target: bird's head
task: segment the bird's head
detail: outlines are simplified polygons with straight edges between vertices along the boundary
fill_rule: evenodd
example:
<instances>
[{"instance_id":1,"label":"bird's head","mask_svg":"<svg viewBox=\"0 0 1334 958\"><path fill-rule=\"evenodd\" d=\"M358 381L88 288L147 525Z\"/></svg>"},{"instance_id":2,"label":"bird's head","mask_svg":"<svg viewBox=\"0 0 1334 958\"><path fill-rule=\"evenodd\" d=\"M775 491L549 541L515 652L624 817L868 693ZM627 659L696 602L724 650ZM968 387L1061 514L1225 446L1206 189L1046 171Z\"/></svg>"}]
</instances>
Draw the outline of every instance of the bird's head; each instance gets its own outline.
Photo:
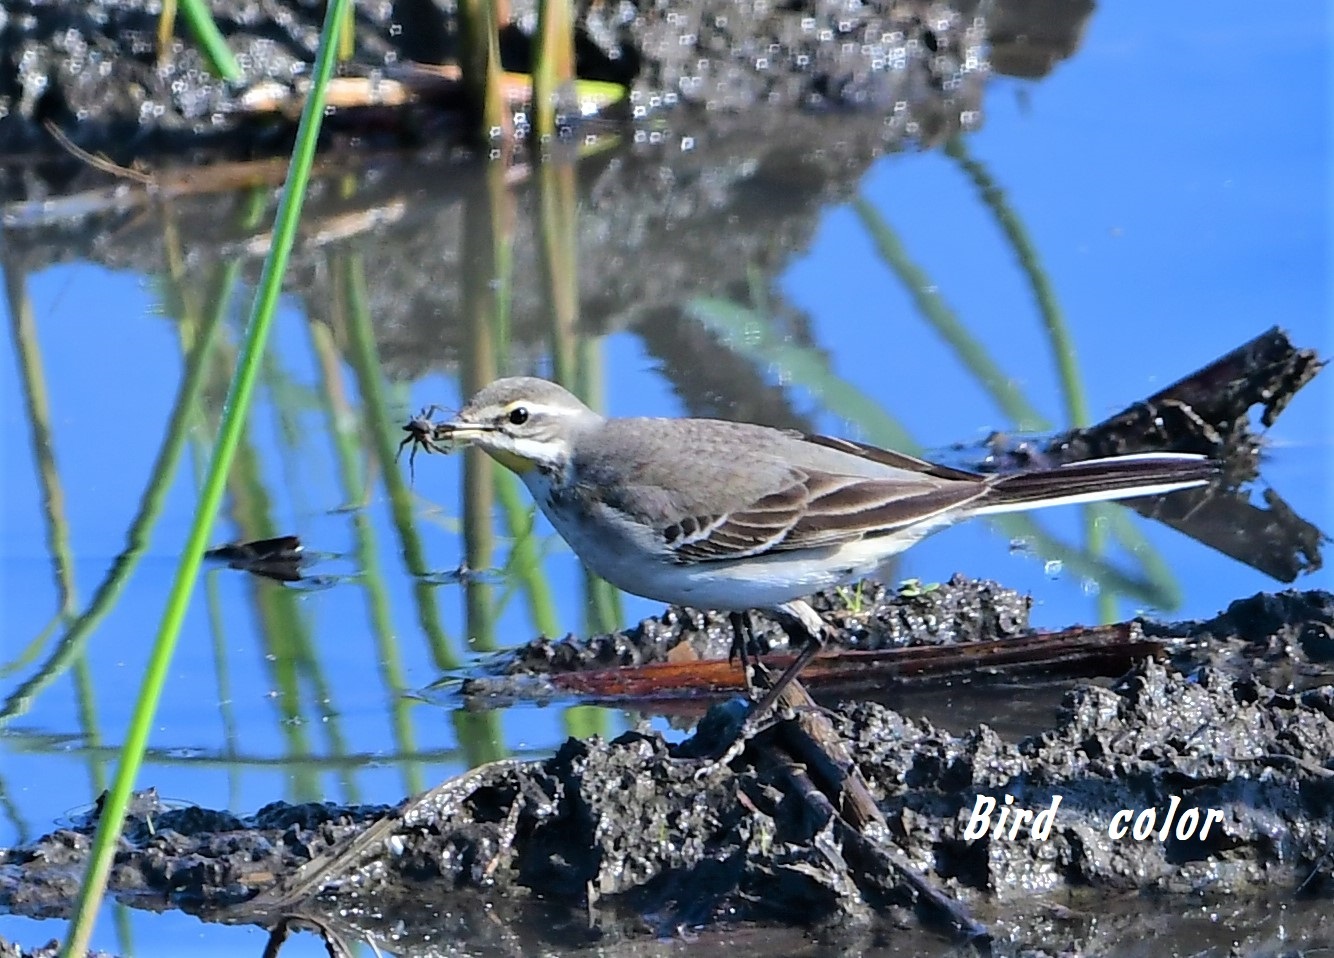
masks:
<instances>
[{"instance_id":1,"label":"bird's head","mask_svg":"<svg viewBox=\"0 0 1334 958\"><path fill-rule=\"evenodd\" d=\"M480 390L451 421L435 424L433 436L434 441L477 447L520 476L536 468L561 472L571 459L571 444L579 433L601 422L603 418L558 384L534 377L512 377L498 380Z\"/></svg>"}]
</instances>

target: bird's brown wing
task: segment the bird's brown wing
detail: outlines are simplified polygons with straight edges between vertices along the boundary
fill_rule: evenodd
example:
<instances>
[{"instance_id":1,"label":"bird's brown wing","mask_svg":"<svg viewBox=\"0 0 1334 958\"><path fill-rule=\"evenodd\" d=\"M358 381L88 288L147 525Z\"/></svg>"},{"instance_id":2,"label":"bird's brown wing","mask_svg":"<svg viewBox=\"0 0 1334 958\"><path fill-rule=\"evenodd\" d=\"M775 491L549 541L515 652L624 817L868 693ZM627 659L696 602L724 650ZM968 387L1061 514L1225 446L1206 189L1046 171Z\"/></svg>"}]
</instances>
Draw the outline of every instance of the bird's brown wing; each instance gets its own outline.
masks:
<instances>
[{"instance_id":1,"label":"bird's brown wing","mask_svg":"<svg viewBox=\"0 0 1334 958\"><path fill-rule=\"evenodd\" d=\"M596 444L584 444L576 463L579 495L631 516L638 524L654 529L666 556L682 563L734 560L767 552L826 547L886 533L938 515L982 495L986 487L983 477L846 440L814 437L747 424L707 420L607 420ZM674 458L661 454L667 446L689 451Z\"/></svg>"},{"instance_id":2,"label":"bird's brown wing","mask_svg":"<svg viewBox=\"0 0 1334 958\"><path fill-rule=\"evenodd\" d=\"M942 483L908 483L794 470L794 481L784 489L764 496L747 506L719 516L693 517L670 524L661 531L668 548L676 561L689 562L732 560L762 553L826 547L893 532L919 522L927 521L980 495L983 489L979 484L949 481Z\"/></svg>"}]
</instances>

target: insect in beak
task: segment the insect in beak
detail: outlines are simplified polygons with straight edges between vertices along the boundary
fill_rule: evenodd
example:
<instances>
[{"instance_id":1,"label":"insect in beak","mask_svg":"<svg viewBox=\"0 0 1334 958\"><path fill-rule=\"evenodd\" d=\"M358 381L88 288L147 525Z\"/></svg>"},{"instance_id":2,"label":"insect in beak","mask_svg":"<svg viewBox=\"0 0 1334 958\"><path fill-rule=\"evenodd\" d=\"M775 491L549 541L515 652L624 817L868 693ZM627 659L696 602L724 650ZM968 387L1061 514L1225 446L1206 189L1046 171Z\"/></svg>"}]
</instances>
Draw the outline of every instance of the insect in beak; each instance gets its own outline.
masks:
<instances>
[{"instance_id":1,"label":"insect in beak","mask_svg":"<svg viewBox=\"0 0 1334 958\"><path fill-rule=\"evenodd\" d=\"M425 407L402 428L408 434L400 443L394 459L397 462L404 448L410 445L409 458L410 479L415 482L415 456L420 449L424 449L429 453L443 453L448 452L434 441L440 436L444 424L437 424L430 419L431 414L444 411L440 406L432 404Z\"/></svg>"}]
</instances>

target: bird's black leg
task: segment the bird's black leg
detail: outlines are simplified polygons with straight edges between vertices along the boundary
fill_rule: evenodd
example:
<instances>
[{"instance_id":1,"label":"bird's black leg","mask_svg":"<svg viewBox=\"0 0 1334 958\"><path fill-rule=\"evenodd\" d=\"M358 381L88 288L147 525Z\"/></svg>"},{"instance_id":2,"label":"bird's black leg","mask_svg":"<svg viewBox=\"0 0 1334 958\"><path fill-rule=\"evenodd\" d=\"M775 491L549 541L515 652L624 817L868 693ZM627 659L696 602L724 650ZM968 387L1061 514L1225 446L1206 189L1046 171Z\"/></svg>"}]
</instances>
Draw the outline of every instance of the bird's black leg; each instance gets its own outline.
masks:
<instances>
[{"instance_id":1,"label":"bird's black leg","mask_svg":"<svg viewBox=\"0 0 1334 958\"><path fill-rule=\"evenodd\" d=\"M743 674L745 686L748 694L754 694L754 675L752 667L752 652L755 652L754 643L753 621L749 612L733 611L728 614L733 633L733 637L728 659L729 663L739 659Z\"/></svg>"},{"instance_id":2,"label":"bird's black leg","mask_svg":"<svg viewBox=\"0 0 1334 958\"><path fill-rule=\"evenodd\" d=\"M732 648L727 653L727 663L739 658L742 663L742 673L746 678L746 693L755 696L755 677L756 671L767 673L759 659L759 642L755 638L755 620L749 612L728 612L727 620L732 623Z\"/></svg>"},{"instance_id":3,"label":"bird's black leg","mask_svg":"<svg viewBox=\"0 0 1334 958\"><path fill-rule=\"evenodd\" d=\"M697 779L708 777L716 770L727 765L743 751L748 740L773 721L771 714L783 692L823 647L827 626L810 605L800 598L776 609L792 641L804 634L805 641L796 658L769 688L763 697L750 709L732 741L719 757L707 763L694 773ZM732 619L734 631L749 624L748 614L739 626L737 617Z\"/></svg>"},{"instance_id":4,"label":"bird's black leg","mask_svg":"<svg viewBox=\"0 0 1334 958\"><path fill-rule=\"evenodd\" d=\"M804 633L805 642L793 661L770 687L748 715L745 725L750 725L763 719L768 711L772 709L784 690L797 678L799 674L821 650L824 644L826 624L805 600L798 599L788 603L778 609L791 641Z\"/></svg>"}]
</instances>

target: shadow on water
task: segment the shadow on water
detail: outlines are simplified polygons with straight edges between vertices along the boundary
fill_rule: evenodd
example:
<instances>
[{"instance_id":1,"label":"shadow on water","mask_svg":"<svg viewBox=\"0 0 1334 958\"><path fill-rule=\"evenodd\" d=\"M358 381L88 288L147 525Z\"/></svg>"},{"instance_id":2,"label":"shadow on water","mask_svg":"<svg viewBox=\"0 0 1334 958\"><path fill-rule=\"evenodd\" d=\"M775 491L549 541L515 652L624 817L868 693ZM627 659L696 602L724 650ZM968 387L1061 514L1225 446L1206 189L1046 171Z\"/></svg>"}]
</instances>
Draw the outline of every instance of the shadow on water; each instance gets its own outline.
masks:
<instances>
[{"instance_id":1,"label":"shadow on water","mask_svg":"<svg viewBox=\"0 0 1334 958\"><path fill-rule=\"evenodd\" d=\"M239 543L297 534L305 548L297 581L286 585L219 567L206 576L191 624L198 647L181 670L173 716L211 701L218 729L188 718L183 739L153 750L148 762L174 795L199 780L202 805L257 805L270 798L380 802L420 792L448 774L508 757L544 756L565 736L612 735L645 718L592 707L440 712L417 694L441 673L456 675L535 635L610 633L627 626L631 607L615 589L573 563L515 478L482 456L400 458L401 425L425 402L455 404L498 376L534 372L559 380L595 409L636 412L637 389L660 410L738 418L803 429L828 429L831 420L867 441L918 454L957 439L973 455L972 436L923 435L912 409L888 408L881 390L838 370L862 333L852 324L831 334L786 292L783 277L813 244L831 207L843 207L913 311L897 335L937 337L973 387L1019 433L1089 424L1088 380L1118 373L1076 356L1082 330L1066 316L1039 242L1024 225L1025 208L962 135L942 139L940 154L1014 263L1008 280L1028 293L1032 311L1009 322L1036 326L1058 379L1056 416L990 343L913 253L919 226L868 196L863 181L887 147L882 115L829 111L715 127L688 147L601 142L532 168L464 163L447 151L368 154L318 178L288 275L289 312L263 372L264 401L251 422L229 481L226 536ZM40 508L41 545L9 543L1 559L25 594L10 593L0 666L0 740L29 778L59 780L60 795L101 789L123 714L116 703L163 575L155 559L176 548L179 512L197 484L237 351L237 302L247 297L267 243L271 199L264 190L190 192L48 221L10 219L3 263L19 409L10 422L31 444L6 470ZM117 376L175 384L175 395L143 411L132 463L100 463L70 448L69 409L94 409L114 379L90 360L77 373L51 355L30 283L71 260L149 279L150 301L171 342ZM1148 525L1116 506L1087 507L1077 527L1052 530L1042 518L1008 517L994 524L1015 548L1084 582L1104 623L1127 607L1173 611L1194 584L1192 573L1167 559ZM895 706L954 725L987 719L1012 738L1045 727L1064 690L1012 688L1004 705L906 694ZM24 842L73 800L19 804L15 773L0 772L5 842ZM100 469L121 469L113 489L137 509L87 547ZM992 56L1028 63L996 33ZM73 713L63 714L63 681L72 682ZM49 561L49 584L29 570Z\"/></svg>"}]
</instances>

